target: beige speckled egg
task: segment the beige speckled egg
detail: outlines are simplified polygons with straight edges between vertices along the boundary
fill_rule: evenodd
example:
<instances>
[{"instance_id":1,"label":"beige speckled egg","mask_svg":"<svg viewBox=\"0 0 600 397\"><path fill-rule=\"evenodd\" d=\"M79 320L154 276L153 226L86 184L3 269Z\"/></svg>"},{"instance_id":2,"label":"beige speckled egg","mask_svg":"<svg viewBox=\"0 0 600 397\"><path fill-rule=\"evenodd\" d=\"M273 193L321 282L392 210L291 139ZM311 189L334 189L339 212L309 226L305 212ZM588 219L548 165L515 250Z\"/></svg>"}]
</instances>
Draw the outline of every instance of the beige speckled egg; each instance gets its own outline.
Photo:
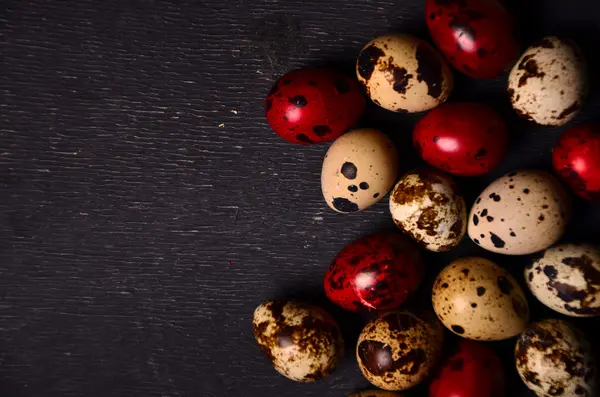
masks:
<instances>
[{"instance_id":1,"label":"beige speckled egg","mask_svg":"<svg viewBox=\"0 0 600 397\"><path fill-rule=\"evenodd\" d=\"M549 248L525 268L525 276L529 288L535 297L548 307L558 312L569 316L580 317L600 316L600 250L595 246L583 244L563 244Z\"/></svg>"},{"instance_id":2,"label":"beige speckled egg","mask_svg":"<svg viewBox=\"0 0 600 397\"><path fill-rule=\"evenodd\" d=\"M538 252L556 243L564 234L571 212L571 202L565 190L553 176L546 172L531 170L523 170L505 175L490 184L480 195L471 209L467 233L474 242L489 251L510 255L524 255Z\"/></svg>"},{"instance_id":3,"label":"beige speckled egg","mask_svg":"<svg viewBox=\"0 0 600 397\"><path fill-rule=\"evenodd\" d=\"M397 177L398 171L398 156L395 146L384 134L377 130L371 129L356 129L343 135L332 144L325 157L322 168L321 181L323 195L329 206L337 212L346 213L361 211L376 203L387 194L392 187Z\"/></svg>"},{"instance_id":4,"label":"beige speckled egg","mask_svg":"<svg viewBox=\"0 0 600 397\"><path fill-rule=\"evenodd\" d=\"M432 313L423 312L416 314L405 312L390 312L373 320L366 325L359 337L356 353L359 366L366 379L374 385L384 390L406 390L424 381L432 372L440 357L444 339L443 327Z\"/></svg>"},{"instance_id":5,"label":"beige speckled egg","mask_svg":"<svg viewBox=\"0 0 600 397\"><path fill-rule=\"evenodd\" d=\"M515 352L517 370L527 387L542 397L558 396L569 397L598 397L598 369L589 343L581 331L565 321L552 319L531 324L518 339Z\"/></svg>"},{"instance_id":6,"label":"beige speckled egg","mask_svg":"<svg viewBox=\"0 0 600 397\"><path fill-rule=\"evenodd\" d=\"M508 272L487 259L476 257L469 257L454 260L437 276L432 292L432 298L434 309L438 317L446 327L459 336L469 339L491 341L503 340L516 336L524 330L529 319L529 312L527 300L520 286Z\"/></svg>"},{"instance_id":7,"label":"beige speckled egg","mask_svg":"<svg viewBox=\"0 0 600 397\"><path fill-rule=\"evenodd\" d=\"M377 390L368 390L370 391L365 391L357 393L352 394L348 397L404 397L400 394L396 393L387 391Z\"/></svg>"},{"instance_id":8,"label":"beige speckled egg","mask_svg":"<svg viewBox=\"0 0 600 397\"><path fill-rule=\"evenodd\" d=\"M555 37L547 37L536 44L528 48L513 68L509 76L508 93L513 107L520 116L542 125L560 126L565 124L574 118L581 106L586 96L588 83L585 59L577 45L571 41Z\"/></svg>"},{"instance_id":9,"label":"beige speckled egg","mask_svg":"<svg viewBox=\"0 0 600 397\"><path fill-rule=\"evenodd\" d=\"M358 79L364 86L369 97L378 105L389 110L399 112L419 112L428 110L446 101L453 88L453 75L442 56L429 44L423 40L409 35L387 35L376 38L365 46L359 54L356 67Z\"/></svg>"},{"instance_id":10,"label":"beige speckled egg","mask_svg":"<svg viewBox=\"0 0 600 397\"><path fill-rule=\"evenodd\" d=\"M263 352L271 362L276 371L292 380L300 382L312 382L320 379L330 374L342 358L344 343L338 326L332 317L326 312L320 308L306 303L294 301L268 301L263 303L255 310L253 321L254 335L259 346Z\"/></svg>"},{"instance_id":11,"label":"beige speckled egg","mask_svg":"<svg viewBox=\"0 0 600 397\"><path fill-rule=\"evenodd\" d=\"M422 168L406 173L396 185L390 196L390 211L396 225L415 240L431 251L446 251L458 245L466 233L467 217L465 202L457 186L451 177L433 168Z\"/></svg>"}]
</instances>

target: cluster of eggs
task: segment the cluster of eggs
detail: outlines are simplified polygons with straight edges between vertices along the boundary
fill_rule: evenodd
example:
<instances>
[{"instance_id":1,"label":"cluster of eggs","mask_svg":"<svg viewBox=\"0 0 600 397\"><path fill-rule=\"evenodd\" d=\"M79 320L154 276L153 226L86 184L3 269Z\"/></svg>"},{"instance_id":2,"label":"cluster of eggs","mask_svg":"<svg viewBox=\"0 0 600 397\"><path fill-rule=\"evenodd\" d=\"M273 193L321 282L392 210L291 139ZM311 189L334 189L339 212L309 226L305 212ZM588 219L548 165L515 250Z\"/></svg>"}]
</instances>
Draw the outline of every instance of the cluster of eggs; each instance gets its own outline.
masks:
<instances>
[{"instance_id":1,"label":"cluster of eggs","mask_svg":"<svg viewBox=\"0 0 600 397\"><path fill-rule=\"evenodd\" d=\"M598 392L597 367L588 341L578 329L565 320L550 319L531 324L528 300L519 284L505 269L482 257L456 258L439 273L431 292L433 311L397 310L418 288L424 276L419 246L429 251L442 252L456 247L466 235L475 243L489 252L507 255L536 254L523 273L529 290L539 301L556 312L573 317L600 316L600 248L585 244L559 244L571 216L571 200L563 186L551 173L527 169L509 173L492 182L469 209L452 175L466 177L483 175L497 168L508 150L508 130L502 118L490 107L477 103L446 103L455 84L450 66L472 78L493 78L514 64L508 78L507 96L518 115L540 125L559 126L573 119L586 97L586 62L575 43L558 37L546 37L526 50L519 59L511 17L497 0L426 0L426 18L431 36L442 54L424 40L410 35L388 35L376 38L362 49L355 64L358 81L328 69L302 69L286 74L275 83L266 100L266 116L274 131L290 142L308 144L335 140L324 157L321 178L322 193L329 207L340 213L352 213L368 208L390 193L389 206L392 218L403 234L384 233L367 236L346 246L332 262L323 279L326 297L345 310L383 312L364 327L356 345L356 359L365 379L381 389L353 395L390 397L430 379L430 397L499 397L504 395L503 366L493 350L481 342L517 338L515 365L525 384L539 396L573 395L592 397ZM253 322L256 340L277 371L291 379L303 382L315 381L331 373L341 359L345 344L335 320L321 308L299 301L267 301L256 309ZM571 128L560 139L553 152L553 166L560 179L582 198L600 201L600 126L589 124ZM416 125L412 136L415 149L428 165L399 176L399 155L392 141L383 132L368 128L353 128L366 110L363 89L375 104L394 112L428 112ZM442 358L445 328L463 338L452 354Z\"/></svg>"}]
</instances>

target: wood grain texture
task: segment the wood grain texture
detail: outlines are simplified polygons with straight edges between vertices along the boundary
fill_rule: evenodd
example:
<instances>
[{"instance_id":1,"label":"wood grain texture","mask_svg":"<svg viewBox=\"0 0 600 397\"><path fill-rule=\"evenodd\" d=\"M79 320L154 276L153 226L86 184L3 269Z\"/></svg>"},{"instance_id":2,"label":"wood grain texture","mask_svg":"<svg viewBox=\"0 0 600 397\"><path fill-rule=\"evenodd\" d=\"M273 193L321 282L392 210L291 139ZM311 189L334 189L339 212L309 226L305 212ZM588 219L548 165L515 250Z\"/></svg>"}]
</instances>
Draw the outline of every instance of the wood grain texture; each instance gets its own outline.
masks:
<instances>
[{"instance_id":1,"label":"wood grain texture","mask_svg":"<svg viewBox=\"0 0 600 397\"><path fill-rule=\"evenodd\" d=\"M355 339L366 318L342 312L324 300L321 279L332 257L346 244L367 233L394 228L384 200L368 211L350 216L336 215L325 205L320 192L320 164L328 145L301 147L285 143L270 130L263 115L263 99L275 77L290 69L308 65L330 65L351 73L358 49L374 36L391 31L413 32L427 37L423 16L424 1L318 0L90 1L4 0L0 6L0 395L15 397L60 396L320 396L343 396L367 386L353 359ZM293 384L275 373L255 345L251 328L252 311L261 301L277 297L298 297L323 304L341 322L347 341L348 358L334 375L318 384ZM470 202L487 183L505 171L523 167L549 168L550 150L564 128L537 128L516 119L504 94L505 78L475 82L459 76L452 100L475 100L493 104L510 123L514 146L502 167L487 177L458 180ZM599 70L600 6L595 0L513 2L508 3L522 21L524 42L549 33L564 33L577 38L589 56L593 73ZM363 124L382 129L397 141L405 169L419 164L410 148L411 127L419 116L395 115L371 106ZM567 239L599 241L600 206L576 200L577 213ZM426 256L430 281L445 262L462 255L480 254L494 259L519 275L525 258L506 258L487 254L467 241L451 253ZM514 341L493 344L504 359L510 380L508 396L532 396L520 382L510 359ZM598 119L600 95L595 78L593 95L576 122ZM600 332L598 320L575 321L591 334ZM553 315L532 300L536 317ZM426 396L424 387L409 395Z\"/></svg>"}]
</instances>

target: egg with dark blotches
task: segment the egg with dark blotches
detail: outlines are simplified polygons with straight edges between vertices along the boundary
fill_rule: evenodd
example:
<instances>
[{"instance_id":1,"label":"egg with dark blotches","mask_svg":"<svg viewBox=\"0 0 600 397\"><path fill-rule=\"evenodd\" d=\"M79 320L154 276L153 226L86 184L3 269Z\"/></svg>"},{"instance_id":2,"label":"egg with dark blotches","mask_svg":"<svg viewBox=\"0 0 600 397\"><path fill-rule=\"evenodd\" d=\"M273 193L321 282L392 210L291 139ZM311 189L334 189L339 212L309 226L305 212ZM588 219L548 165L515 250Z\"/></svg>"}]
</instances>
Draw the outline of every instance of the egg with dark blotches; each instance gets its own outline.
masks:
<instances>
[{"instance_id":1,"label":"egg with dark blotches","mask_svg":"<svg viewBox=\"0 0 600 397\"><path fill-rule=\"evenodd\" d=\"M367 390L369 391L365 391L352 394L348 397L403 397L403 395L394 392L378 390Z\"/></svg>"},{"instance_id":2,"label":"egg with dark blotches","mask_svg":"<svg viewBox=\"0 0 600 397\"><path fill-rule=\"evenodd\" d=\"M571 200L562 185L550 173L534 170L522 170L504 175L493 182L480 194L470 212L468 230L469 237L477 244L486 250L507 255L524 255L534 253L545 249L556 243L563 236L571 214Z\"/></svg>"},{"instance_id":3,"label":"egg with dark blotches","mask_svg":"<svg viewBox=\"0 0 600 397\"><path fill-rule=\"evenodd\" d=\"M321 176L322 193L329 207L340 213L348 213L360 211L369 207L383 198L393 186L398 174L398 155L395 147L388 137L378 130L365 128L353 130L341 136L330 147L324 159Z\"/></svg>"},{"instance_id":4,"label":"egg with dark blotches","mask_svg":"<svg viewBox=\"0 0 600 397\"><path fill-rule=\"evenodd\" d=\"M569 323L562 320L550 319L531 324L518 339L515 351L516 367L521 378L528 388L541 397L559 396L598 397L598 369L591 346L581 331Z\"/></svg>"},{"instance_id":5,"label":"egg with dark blotches","mask_svg":"<svg viewBox=\"0 0 600 397\"><path fill-rule=\"evenodd\" d=\"M529 288L534 296L545 305L555 311L565 315L576 317L600 316L600 250L595 246L584 244L562 244L547 249L527 266L525 270L525 276Z\"/></svg>"},{"instance_id":6,"label":"egg with dark blotches","mask_svg":"<svg viewBox=\"0 0 600 397\"><path fill-rule=\"evenodd\" d=\"M295 301L267 301L258 306L254 313L253 323L254 335L259 346L266 356L271 362L275 370L289 379L300 382L312 382L323 378L332 372L342 358L344 345L340 330L334 319L323 309L307 303Z\"/></svg>"},{"instance_id":7,"label":"egg with dark blotches","mask_svg":"<svg viewBox=\"0 0 600 397\"><path fill-rule=\"evenodd\" d=\"M359 337L356 351L359 367L365 378L376 387L386 390L402 391L415 386L427 379L433 371L441 355L444 338L444 332L442 326L432 313L424 312L415 314L408 312L390 312L371 321L364 328Z\"/></svg>"},{"instance_id":8,"label":"egg with dark blotches","mask_svg":"<svg viewBox=\"0 0 600 397\"><path fill-rule=\"evenodd\" d=\"M406 173L396 185L390 196L390 211L393 219L398 227L428 250L438 252L450 250L459 244L466 232L467 218L466 205L457 185L449 175L432 168L422 168Z\"/></svg>"},{"instance_id":9,"label":"egg with dark blotches","mask_svg":"<svg viewBox=\"0 0 600 397\"><path fill-rule=\"evenodd\" d=\"M467 339L490 341L504 340L516 336L524 330L529 320L529 310L526 298L521 288L514 278L504 269L487 259L476 257L468 257L455 260L442 270L435 281L432 291L432 298L434 310L438 317L447 328L456 334Z\"/></svg>"}]
</instances>

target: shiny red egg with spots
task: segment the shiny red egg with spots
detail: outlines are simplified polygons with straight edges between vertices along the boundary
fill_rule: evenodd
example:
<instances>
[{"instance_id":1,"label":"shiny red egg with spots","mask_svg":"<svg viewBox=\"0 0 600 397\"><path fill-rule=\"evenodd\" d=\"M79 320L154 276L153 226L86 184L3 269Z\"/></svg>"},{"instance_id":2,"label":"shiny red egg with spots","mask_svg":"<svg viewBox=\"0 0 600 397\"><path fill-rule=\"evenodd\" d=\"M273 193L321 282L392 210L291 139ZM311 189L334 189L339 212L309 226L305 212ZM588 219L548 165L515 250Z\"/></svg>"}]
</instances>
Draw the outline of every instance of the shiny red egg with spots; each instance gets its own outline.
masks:
<instances>
[{"instance_id":1,"label":"shiny red egg with spots","mask_svg":"<svg viewBox=\"0 0 600 397\"><path fill-rule=\"evenodd\" d=\"M504 397L505 377L501 361L491 348L483 344L463 339L457 346L455 351L443 361L437 374L430 384L430 397Z\"/></svg>"},{"instance_id":2,"label":"shiny red egg with spots","mask_svg":"<svg viewBox=\"0 0 600 397\"><path fill-rule=\"evenodd\" d=\"M305 144L319 143L335 139L341 135L356 124L364 112L365 108L365 99L361 89L356 81L340 73L326 69L308 68L290 72L279 79L274 85L268 95L265 104L266 116L270 125L277 134L292 143Z\"/></svg>"},{"instance_id":3,"label":"shiny red egg with spots","mask_svg":"<svg viewBox=\"0 0 600 397\"><path fill-rule=\"evenodd\" d=\"M445 104L434 109L428 113L416 124L413 135L413 142L416 149L424 160L433 166L455 175L462 176L476 176L486 174L498 166L507 152L509 138L507 129L503 120L497 112L488 106L478 103L458 102Z\"/></svg>"},{"instance_id":4,"label":"shiny red egg with spots","mask_svg":"<svg viewBox=\"0 0 600 397\"><path fill-rule=\"evenodd\" d=\"M576 194L588 200L600 202L600 124L587 124L573 127L563 134L553 151L553 166L556 172L570 187Z\"/></svg>"},{"instance_id":5,"label":"shiny red egg with spots","mask_svg":"<svg viewBox=\"0 0 600 397\"><path fill-rule=\"evenodd\" d=\"M405 237L399 234L384 233L364 237L348 245L339 253L330 266L324 278L324 287L326 294L330 300L342 308L352 311L365 311L390 310L399 307L418 287L423 278L422 260L419 252L415 245Z\"/></svg>"},{"instance_id":6,"label":"shiny red egg with spots","mask_svg":"<svg viewBox=\"0 0 600 397\"><path fill-rule=\"evenodd\" d=\"M461 72L473 78L494 78L503 72L518 56L519 46L515 37L513 17L509 14L500 2L496 0L426 0L426 19L430 33L437 46L453 66Z\"/></svg>"}]
</instances>

